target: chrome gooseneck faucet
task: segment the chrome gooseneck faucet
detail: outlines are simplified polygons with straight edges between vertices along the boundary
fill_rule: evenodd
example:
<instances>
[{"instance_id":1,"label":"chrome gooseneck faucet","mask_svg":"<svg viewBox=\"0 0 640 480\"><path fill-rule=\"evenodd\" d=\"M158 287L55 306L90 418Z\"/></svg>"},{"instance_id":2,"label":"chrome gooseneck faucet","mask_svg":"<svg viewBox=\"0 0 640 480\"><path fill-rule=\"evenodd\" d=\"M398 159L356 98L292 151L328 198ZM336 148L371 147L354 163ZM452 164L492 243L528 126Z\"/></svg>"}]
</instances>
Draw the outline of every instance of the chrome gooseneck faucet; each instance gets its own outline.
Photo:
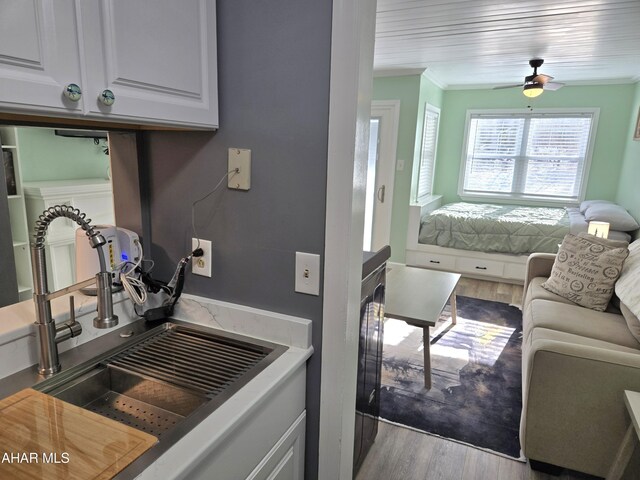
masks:
<instances>
[{"instance_id":1,"label":"chrome gooseneck faucet","mask_svg":"<svg viewBox=\"0 0 640 480\"><path fill-rule=\"evenodd\" d=\"M97 315L92 322L96 328L110 328L118 325L118 317L113 314L113 306L111 286L111 275L107 270L103 251L100 247L106 243L105 238L90 225L90 219L85 219L86 215L73 207L64 205L58 205L45 210L36 222L35 235L31 245L31 253L37 333L39 349L39 373L46 376L61 371L57 345L61 341L80 335L83 327L75 320L73 296L70 297L70 320L57 325L52 317L50 300L91 285L95 283L97 288ZM53 292L48 291L44 242L50 222L61 217L65 217L77 223L85 231L92 248L97 249L100 265L100 271L95 277Z\"/></svg>"}]
</instances>

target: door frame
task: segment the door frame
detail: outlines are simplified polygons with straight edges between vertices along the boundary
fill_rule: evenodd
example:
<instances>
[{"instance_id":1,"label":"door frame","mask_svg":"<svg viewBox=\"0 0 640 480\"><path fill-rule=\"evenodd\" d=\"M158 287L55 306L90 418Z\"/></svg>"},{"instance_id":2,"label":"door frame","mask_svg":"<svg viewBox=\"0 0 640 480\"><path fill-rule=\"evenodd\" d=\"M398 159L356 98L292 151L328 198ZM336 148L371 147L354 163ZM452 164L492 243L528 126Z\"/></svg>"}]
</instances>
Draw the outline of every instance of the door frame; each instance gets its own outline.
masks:
<instances>
[{"instance_id":1,"label":"door frame","mask_svg":"<svg viewBox=\"0 0 640 480\"><path fill-rule=\"evenodd\" d=\"M376 200L374 204L374 214L372 237L372 250L377 250L383 246L390 244L391 227L395 176L400 106L400 100L377 100L372 102L371 111L371 117L380 118L378 152L378 157L376 165L376 181L375 192ZM384 203L379 203L378 192L382 185L385 185Z\"/></svg>"},{"instance_id":2,"label":"door frame","mask_svg":"<svg viewBox=\"0 0 640 480\"><path fill-rule=\"evenodd\" d=\"M323 315L322 332L319 439L317 479L322 480L351 480L353 465L358 346L366 176L372 88L376 3L368 0L333 0L332 22L326 205L323 286ZM318 400L316 390L308 392L308 408L313 408ZM316 478L315 472L307 472L308 478Z\"/></svg>"}]
</instances>

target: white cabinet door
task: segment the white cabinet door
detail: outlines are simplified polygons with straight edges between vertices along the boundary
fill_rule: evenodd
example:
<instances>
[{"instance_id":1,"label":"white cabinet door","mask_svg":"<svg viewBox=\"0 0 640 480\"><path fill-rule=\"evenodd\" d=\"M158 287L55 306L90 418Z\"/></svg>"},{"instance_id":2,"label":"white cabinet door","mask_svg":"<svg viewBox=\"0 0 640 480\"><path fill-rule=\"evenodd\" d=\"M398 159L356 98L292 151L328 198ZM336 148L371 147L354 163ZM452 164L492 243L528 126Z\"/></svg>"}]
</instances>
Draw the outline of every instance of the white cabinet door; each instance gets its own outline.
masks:
<instances>
[{"instance_id":1,"label":"white cabinet door","mask_svg":"<svg viewBox=\"0 0 640 480\"><path fill-rule=\"evenodd\" d=\"M70 83L78 84L82 89L82 83L77 36L76 9L74 0L1 0L0 5L0 108L6 111L46 113L56 115L66 115L72 113L83 113L83 100L75 102L68 100L63 94L64 87Z\"/></svg>"},{"instance_id":2,"label":"white cabinet door","mask_svg":"<svg viewBox=\"0 0 640 480\"><path fill-rule=\"evenodd\" d=\"M81 2L82 40L84 47L84 60L89 88L85 89L85 107L88 116L103 119L131 121L191 125L207 127L218 126L215 0L138 0L134 1L106 0ZM97 98L104 89L110 89L116 97L112 106L106 107Z\"/></svg>"}]
</instances>

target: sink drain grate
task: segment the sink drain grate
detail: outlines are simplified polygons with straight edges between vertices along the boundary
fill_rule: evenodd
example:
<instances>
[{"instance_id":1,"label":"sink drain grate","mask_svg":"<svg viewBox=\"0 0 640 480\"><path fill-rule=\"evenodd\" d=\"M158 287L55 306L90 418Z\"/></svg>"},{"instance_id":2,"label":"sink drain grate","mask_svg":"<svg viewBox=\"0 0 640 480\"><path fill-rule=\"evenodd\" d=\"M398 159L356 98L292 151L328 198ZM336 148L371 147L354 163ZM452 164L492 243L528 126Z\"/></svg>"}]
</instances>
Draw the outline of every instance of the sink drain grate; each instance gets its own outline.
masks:
<instances>
[{"instance_id":1,"label":"sink drain grate","mask_svg":"<svg viewBox=\"0 0 640 480\"><path fill-rule=\"evenodd\" d=\"M184 418L180 415L167 411L144 402L112 391L110 391L83 407L89 410L160 438L164 432L174 427L178 422Z\"/></svg>"},{"instance_id":2,"label":"sink drain grate","mask_svg":"<svg viewBox=\"0 0 640 480\"><path fill-rule=\"evenodd\" d=\"M211 395L217 395L273 351L267 348L213 335L179 326L172 326L112 358L108 363L112 365Z\"/></svg>"}]
</instances>

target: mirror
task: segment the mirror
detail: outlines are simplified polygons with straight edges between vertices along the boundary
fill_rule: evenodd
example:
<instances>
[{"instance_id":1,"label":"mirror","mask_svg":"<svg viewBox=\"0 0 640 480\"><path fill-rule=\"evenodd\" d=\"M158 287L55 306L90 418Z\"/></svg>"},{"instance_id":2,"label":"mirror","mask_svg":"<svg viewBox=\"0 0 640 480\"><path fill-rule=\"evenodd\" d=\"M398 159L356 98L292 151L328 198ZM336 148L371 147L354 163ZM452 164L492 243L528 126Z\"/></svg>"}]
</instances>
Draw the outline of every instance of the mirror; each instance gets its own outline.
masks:
<instances>
[{"instance_id":1,"label":"mirror","mask_svg":"<svg viewBox=\"0 0 640 480\"><path fill-rule=\"evenodd\" d=\"M37 218L45 209L55 205L70 205L86 213L92 224L115 224L114 202L108 136L105 131L0 125L0 142L2 146L3 168L0 174L0 241L0 261L2 265L2 290L16 290L0 294L0 307L18 301L31 300L33 292L29 242L32 236ZM75 231L78 225L67 219L60 218L51 223L45 241L49 290L53 291L75 283ZM8 267L15 263L15 279L11 282L12 273Z\"/></svg>"}]
</instances>

